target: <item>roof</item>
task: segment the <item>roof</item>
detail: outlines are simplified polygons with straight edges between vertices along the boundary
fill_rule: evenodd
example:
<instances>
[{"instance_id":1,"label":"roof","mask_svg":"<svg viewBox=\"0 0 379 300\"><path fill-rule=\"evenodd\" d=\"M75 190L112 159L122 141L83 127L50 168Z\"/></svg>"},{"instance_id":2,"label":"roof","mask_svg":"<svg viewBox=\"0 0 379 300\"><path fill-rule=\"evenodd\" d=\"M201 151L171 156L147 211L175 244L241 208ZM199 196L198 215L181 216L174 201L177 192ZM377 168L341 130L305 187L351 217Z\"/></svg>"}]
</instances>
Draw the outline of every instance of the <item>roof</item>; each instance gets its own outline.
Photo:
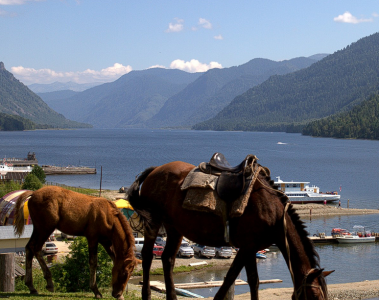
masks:
<instances>
[{"instance_id":1,"label":"roof","mask_svg":"<svg viewBox=\"0 0 379 300\"><path fill-rule=\"evenodd\" d=\"M19 238L14 232L14 227L12 226L0 226L0 240L12 239L16 239ZM33 231L33 225L25 225L23 234L19 237L22 238L30 238Z\"/></svg>"}]
</instances>

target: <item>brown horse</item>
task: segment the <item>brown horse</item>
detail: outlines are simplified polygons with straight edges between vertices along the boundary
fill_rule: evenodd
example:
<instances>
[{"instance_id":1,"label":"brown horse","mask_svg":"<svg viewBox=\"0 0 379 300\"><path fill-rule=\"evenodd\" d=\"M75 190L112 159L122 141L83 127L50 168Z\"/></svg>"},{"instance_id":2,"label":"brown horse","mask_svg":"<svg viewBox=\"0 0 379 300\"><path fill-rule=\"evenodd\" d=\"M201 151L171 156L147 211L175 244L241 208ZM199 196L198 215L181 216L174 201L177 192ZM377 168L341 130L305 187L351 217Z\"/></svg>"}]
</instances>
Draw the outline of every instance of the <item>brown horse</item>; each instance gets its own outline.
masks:
<instances>
[{"instance_id":1,"label":"brown horse","mask_svg":"<svg viewBox=\"0 0 379 300\"><path fill-rule=\"evenodd\" d=\"M286 206L288 198L273 187L273 182L258 164L260 170L257 179L254 184L245 210L241 217L230 219L230 244L240 249L235 258L222 285L214 298L222 300L244 266L251 292L251 299L258 299L258 289L259 281L256 263L255 253L275 243L280 249L290 270L294 285L293 299L299 300L312 299L324 300L328 298L326 284L324 278L331 272L323 272L319 267L319 257L310 240L303 224L292 205ZM142 296L143 300L151 300L151 295L149 277L149 270L151 266L153 245L159 229L163 224L167 233L167 242L162 258L165 279L167 299L176 299L172 271L174 266L176 254L178 250L183 236L194 242L211 246L218 246L225 245L224 236L224 224L222 218L212 213L188 210L182 207L186 192L180 188L185 178L194 166L184 162L176 161L157 167L151 167L142 172L128 190L128 198L131 204L140 215L144 225L144 246L142 250L143 281Z\"/></svg>"},{"instance_id":2,"label":"brown horse","mask_svg":"<svg viewBox=\"0 0 379 300\"><path fill-rule=\"evenodd\" d=\"M96 298L103 298L99 291L96 282L97 252L99 243L103 246L112 259L114 265L112 271L112 296L119 299L123 299L123 292L130 276L138 261L134 256L134 238L130 226L125 217L113 203L107 199L89 196L58 187L48 186L35 191L27 191L20 196L16 204L16 215L15 230L16 234L21 235L24 229L24 223L23 208L25 200L29 197L28 206L33 225L32 235L26 246L26 270L25 283L33 295L38 293L33 285L32 272L32 258L36 257L43 271L47 284L46 288L50 291L54 291L51 273L43 259L41 250L44 243L56 228L67 234L78 236L84 236L88 239L90 274L90 287L94 293Z\"/></svg>"}]
</instances>

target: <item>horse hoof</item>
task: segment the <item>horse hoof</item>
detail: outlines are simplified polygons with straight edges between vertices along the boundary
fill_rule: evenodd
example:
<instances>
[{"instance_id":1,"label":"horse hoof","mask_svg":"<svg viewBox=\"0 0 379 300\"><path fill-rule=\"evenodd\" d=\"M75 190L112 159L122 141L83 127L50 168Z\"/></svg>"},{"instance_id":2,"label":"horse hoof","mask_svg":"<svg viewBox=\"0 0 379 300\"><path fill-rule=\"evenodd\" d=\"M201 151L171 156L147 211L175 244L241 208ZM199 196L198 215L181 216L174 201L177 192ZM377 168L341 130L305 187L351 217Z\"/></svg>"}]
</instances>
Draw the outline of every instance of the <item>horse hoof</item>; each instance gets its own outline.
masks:
<instances>
[{"instance_id":1,"label":"horse hoof","mask_svg":"<svg viewBox=\"0 0 379 300\"><path fill-rule=\"evenodd\" d=\"M46 289L50 292L54 292L54 286L46 286Z\"/></svg>"}]
</instances>

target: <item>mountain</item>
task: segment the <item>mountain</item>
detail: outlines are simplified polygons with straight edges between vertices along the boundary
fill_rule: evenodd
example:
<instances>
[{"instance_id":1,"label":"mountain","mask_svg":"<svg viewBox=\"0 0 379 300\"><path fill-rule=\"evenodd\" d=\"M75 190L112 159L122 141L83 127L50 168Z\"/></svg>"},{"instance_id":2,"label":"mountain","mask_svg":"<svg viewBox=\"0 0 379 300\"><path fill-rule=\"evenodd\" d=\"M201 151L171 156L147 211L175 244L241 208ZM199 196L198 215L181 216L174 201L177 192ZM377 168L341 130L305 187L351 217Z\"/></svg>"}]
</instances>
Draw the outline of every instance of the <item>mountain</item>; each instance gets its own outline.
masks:
<instances>
[{"instance_id":1,"label":"mountain","mask_svg":"<svg viewBox=\"0 0 379 300\"><path fill-rule=\"evenodd\" d=\"M32 130L36 129L38 126L30 120L23 118L19 116L0 113L0 131L15 131Z\"/></svg>"},{"instance_id":2,"label":"mountain","mask_svg":"<svg viewBox=\"0 0 379 300\"><path fill-rule=\"evenodd\" d=\"M68 82L64 83L60 82L53 82L55 83L47 84L32 84L28 86L30 90L31 90L35 93L44 93L58 91L69 90L73 91L80 92L95 86L102 84L101 82L80 84L73 82Z\"/></svg>"},{"instance_id":3,"label":"mountain","mask_svg":"<svg viewBox=\"0 0 379 300\"><path fill-rule=\"evenodd\" d=\"M379 32L370 36L363 38L341 50L315 63L309 67L292 73L280 76L273 76L261 84L234 98L232 102L213 118L207 121L195 125L193 129L224 130L268 130L285 131L289 125L302 124L340 112L347 111L364 100L379 89Z\"/></svg>"},{"instance_id":4,"label":"mountain","mask_svg":"<svg viewBox=\"0 0 379 300\"><path fill-rule=\"evenodd\" d=\"M326 56L321 54L313 59L302 57L279 62L260 58L254 59L242 65L235 67L220 69L211 69L205 73L179 93L168 99L160 111L149 120L146 124L150 127L188 127L194 124L208 119L214 116L232 101L234 97L243 93L250 88L263 82L273 75L281 75L296 71L307 67L314 63L319 59Z\"/></svg>"},{"instance_id":5,"label":"mountain","mask_svg":"<svg viewBox=\"0 0 379 300\"><path fill-rule=\"evenodd\" d=\"M308 135L320 137L348 138L363 139L372 139L379 140L379 94L371 96L360 104L356 106L351 110L347 112L341 113L309 123L303 128L302 133L304 135Z\"/></svg>"},{"instance_id":6,"label":"mountain","mask_svg":"<svg viewBox=\"0 0 379 300\"><path fill-rule=\"evenodd\" d=\"M202 73L189 73L178 70L171 70L159 68L155 68L139 71L133 71L124 75L114 82L103 84L78 93L71 97L57 100L48 100L45 95L41 95L52 107L69 118L81 122L88 122L97 127L107 128L126 127L144 127L144 122L157 113L169 98L183 89L191 82L197 79Z\"/></svg>"},{"instance_id":7,"label":"mountain","mask_svg":"<svg viewBox=\"0 0 379 300\"><path fill-rule=\"evenodd\" d=\"M63 128L86 127L92 127L89 125L71 121L66 119L63 115L59 114L50 108L40 97L35 94L26 86L14 77L12 73L8 72L5 68L3 62L0 62L0 112L6 114L19 116L28 119L37 124L45 124L50 126Z\"/></svg>"}]
</instances>

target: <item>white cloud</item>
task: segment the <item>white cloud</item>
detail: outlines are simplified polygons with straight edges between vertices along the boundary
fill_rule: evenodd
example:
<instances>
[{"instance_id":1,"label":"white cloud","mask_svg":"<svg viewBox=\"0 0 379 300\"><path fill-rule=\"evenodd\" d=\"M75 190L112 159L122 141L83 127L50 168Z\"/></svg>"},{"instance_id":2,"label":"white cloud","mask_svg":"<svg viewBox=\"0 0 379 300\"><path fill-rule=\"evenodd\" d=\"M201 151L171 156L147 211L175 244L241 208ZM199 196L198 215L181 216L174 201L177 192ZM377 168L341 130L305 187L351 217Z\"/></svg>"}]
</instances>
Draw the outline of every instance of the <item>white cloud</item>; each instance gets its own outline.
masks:
<instances>
[{"instance_id":1,"label":"white cloud","mask_svg":"<svg viewBox=\"0 0 379 300\"><path fill-rule=\"evenodd\" d=\"M164 68L165 70L166 67L162 65L155 65L151 66L147 69L158 68Z\"/></svg>"},{"instance_id":2,"label":"white cloud","mask_svg":"<svg viewBox=\"0 0 379 300\"><path fill-rule=\"evenodd\" d=\"M195 31L202 28L208 29L212 29L213 27L210 21L203 18L199 18L199 19L198 23L196 27L192 27L192 30Z\"/></svg>"},{"instance_id":3,"label":"white cloud","mask_svg":"<svg viewBox=\"0 0 379 300\"><path fill-rule=\"evenodd\" d=\"M28 2L33 1L38 2L43 1L45 0L0 0L0 5L22 5Z\"/></svg>"},{"instance_id":4,"label":"white cloud","mask_svg":"<svg viewBox=\"0 0 379 300\"><path fill-rule=\"evenodd\" d=\"M223 36L220 34L216 36L214 36L214 39L219 40L223 40Z\"/></svg>"},{"instance_id":5,"label":"white cloud","mask_svg":"<svg viewBox=\"0 0 379 300\"><path fill-rule=\"evenodd\" d=\"M169 23L169 26L167 30L166 28L166 32L178 32L182 31L184 27L183 22L184 24L184 20L183 19L175 18L175 23Z\"/></svg>"},{"instance_id":6,"label":"white cloud","mask_svg":"<svg viewBox=\"0 0 379 300\"><path fill-rule=\"evenodd\" d=\"M374 17L379 17L379 14L375 12L371 15Z\"/></svg>"},{"instance_id":7,"label":"white cloud","mask_svg":"<svg viewBox=\"0 0 379 300\"><path fill-rule=\"evenodd\" d=\"M72 72L59 72L49 69L41 69L25 68L21 66L11 68L11 71L15 77L25 84L38 83L44 83L42 84L51 83L56 81L65 82L72 81L78 83L105 82L109 82L113 81L117 79L121 76L132 71L132 67L128 65L129 66L124 66L116 62L113 66L103 69L99 71L88 69L84 71Z\"/></svg>"},{"instance_id":8,"label":"white cloud","mask_svg":"<svg viewBox=\"0 0 379 300\"><path fill-rule=\"evenodd\" d=\"M207 64L202 63L197 60L193 59L187 62L183 60L178 59L171 62L170 67L172 69L179 69L188 72L192 73L199 72L205 72L209 70L209 69L218 68L222 68L222 65L217 62L211 62Z\"/></svg>"},{"instance_id":9,"label":"white cloud","mask_svg":"<svg viewBox=\"0 0 379 300\"><path fill-rule=\"evenodd\" d=\"M346 11L345 13L334 18L335 23L336 22L347 23L356 24L364 22L371 22L374 20L372 19L359 19L351 14L350 12Z\"/></svg>"}]
</instances>

